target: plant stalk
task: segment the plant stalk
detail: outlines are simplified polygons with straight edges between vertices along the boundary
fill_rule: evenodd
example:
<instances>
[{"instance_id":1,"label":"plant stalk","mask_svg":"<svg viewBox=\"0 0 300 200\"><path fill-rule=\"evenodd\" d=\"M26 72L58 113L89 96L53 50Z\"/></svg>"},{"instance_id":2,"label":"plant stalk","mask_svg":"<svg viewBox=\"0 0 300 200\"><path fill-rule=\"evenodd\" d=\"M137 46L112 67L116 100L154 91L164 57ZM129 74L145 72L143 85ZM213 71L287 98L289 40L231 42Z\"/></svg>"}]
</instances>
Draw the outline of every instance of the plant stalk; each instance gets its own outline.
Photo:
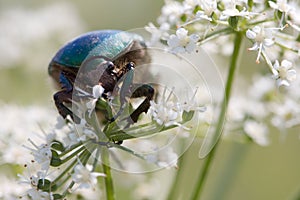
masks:
<instances>
[{"instance_id":1,"label":"plant stalk","mask_svg":"<svg viewBox=\"0 0 300 200\"><path fill-rule=\"evenodd\" d=\"M233 53L231 59L228 75L225 88L225 92L223 100L221 105L221 109L215 131L214 132L212 138L216 139L216 143L214 147L204 160L203 162L203 166L202 170L201 170L197 180L195 189L191 199L194 200L198 200L201 198L203 187L209 171L209 169L212 164L213 158L217 149L218 143L219 145L219 140L217 140L217 138L223 130L223 127L225 120L227 109L227 108L230 98L234 76L236 70L239 64L243 36L243 32L235 32L235 37L234 48Z\"/></svg>"},{"instance_id":2,"label":"plant stalk","mask_svg":"<svg viewBox=\"0 0 300 200\"><path fill-rule=\"evenodd\" d=\"M104 148L106 147L102 148L102 165L104 174L106 174L106 176L104 180L105 181L106 195L106 199L109 200L114 200L115 198L114 192L113 181L111 171L109 159L109 152L108 148Z\"/></svg>"}]
</instances>

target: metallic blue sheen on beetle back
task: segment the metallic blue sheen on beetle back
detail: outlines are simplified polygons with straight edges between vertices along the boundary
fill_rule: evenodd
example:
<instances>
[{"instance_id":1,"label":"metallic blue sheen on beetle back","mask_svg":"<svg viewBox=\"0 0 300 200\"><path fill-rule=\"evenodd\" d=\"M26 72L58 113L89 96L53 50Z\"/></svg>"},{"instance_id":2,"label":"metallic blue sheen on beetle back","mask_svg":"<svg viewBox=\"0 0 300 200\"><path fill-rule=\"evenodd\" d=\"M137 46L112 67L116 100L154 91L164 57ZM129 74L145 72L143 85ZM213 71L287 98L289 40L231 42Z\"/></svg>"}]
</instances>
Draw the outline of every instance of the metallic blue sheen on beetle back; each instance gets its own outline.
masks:
<instances>
[{"instance_id":1,"label":"metallic blue sheen on beetle back","mask_svg":"<svg viewBox=\"0 0 300 200\"><path fill-rule=\"evenodd\" d=\"M127 119L127 127L136 122L141 113L147 112L150 106L150 102L154 95L154 90L151 85L137 83L133 83L134 67L150 62L151 58L147 51L147 48L142 37L134 33L120 31L118 30L101 30L91 32L81 35L63 46L56 54L51 61L48 68L49 75L56 81L61 90L55 93L53 97L57 108L60 115L64 118L71 116L75 123L80 123L80 116L78 116L71 110L72 102L78 100L79 95L73 100L73 90L76 80L79 80L76 87L89 91L95 85L100 84L104 89L103 98L107 99L118 86L118 81L123 81L120 92L120 110L108 121L113 122L123 111L127 101L128 94L131 88L135 88L130 98L134 98L145 97L144 101L133 111ZM104 109L97 111L106 113ZM121 79L124 75L125 79ZM123 140L115 140L120 142Z\"/></svg>"},{"instance_id":2,"label":"metallic blue sheen on beetle back","mask_svg":"<svg viewBox=\"0 0 300 200\"><path fill-rule=\"evenodd\" d=\"M51 75L51 68L53 64L57 64L64 67L79 68L84 61L85 60L91 57L100 55L111 59L112 60L121 55L131 45L133 41L138 41L142 44L144 44L143 38L138 35L133 33L125 32L118 30L101 30L97 31L89 32L78 37L74 39L62 47L56 54L51 61L49 67L49 72Z\"/></svg>"}]
</instances>

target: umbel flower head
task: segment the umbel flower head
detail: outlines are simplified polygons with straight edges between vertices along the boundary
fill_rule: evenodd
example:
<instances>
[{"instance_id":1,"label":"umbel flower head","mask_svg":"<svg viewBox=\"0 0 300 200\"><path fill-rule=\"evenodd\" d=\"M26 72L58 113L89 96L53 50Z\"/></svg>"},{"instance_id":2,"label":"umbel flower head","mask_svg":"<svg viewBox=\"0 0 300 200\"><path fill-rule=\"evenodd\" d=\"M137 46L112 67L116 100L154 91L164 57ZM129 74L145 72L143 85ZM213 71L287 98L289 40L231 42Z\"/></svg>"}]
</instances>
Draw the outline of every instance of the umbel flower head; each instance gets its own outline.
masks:
<instances>
[{"instance_id":1,"label":"umbel flower head","mask_svg":"<svg viewBox=\"0 0 300 200\"><path fill-rule=\"evenodd\" d=\"M273 66L277 73L274 74L274 77L277 81L277 85L280 86L289 86L291 82L295 80L297 75L296 71L293 67L292 63L291 62L287 60L283 60L281 63L281 64L276 60Z\"/></svg>"},{"instance_id":2,"label":"umbel flower head","mask_svg":"<svg viewBox=\"0 0 300 200\"><path fill-rule=\"evenodd\" d=\"M189 35L188 37L188 32L187 30L183 28L179 28L176 32L176 36L175 34L172 34L169 38L167 42L172 51L176 53L182 53L186 52L190 53L194 51L197 45L196 44L199 38L199 36L195 34Z\"/></svg>"},{"instance_id":3,"label":"umbel flower head","mask_svg":"<svg viewBox=\"0 0 300 200\"><path fill-rule=\"evenodd\" d=\"M95 187L97 183L97 177L101 176L103 177L107 176L104 173L92 172L92 166L90 165L83 166L83 165L79 160L78 163L74 168L74 173L72 174L72 178L75 183L79 184L78 187L79 188L91 188L95 189Z\"/></svg>"}]
</instances>

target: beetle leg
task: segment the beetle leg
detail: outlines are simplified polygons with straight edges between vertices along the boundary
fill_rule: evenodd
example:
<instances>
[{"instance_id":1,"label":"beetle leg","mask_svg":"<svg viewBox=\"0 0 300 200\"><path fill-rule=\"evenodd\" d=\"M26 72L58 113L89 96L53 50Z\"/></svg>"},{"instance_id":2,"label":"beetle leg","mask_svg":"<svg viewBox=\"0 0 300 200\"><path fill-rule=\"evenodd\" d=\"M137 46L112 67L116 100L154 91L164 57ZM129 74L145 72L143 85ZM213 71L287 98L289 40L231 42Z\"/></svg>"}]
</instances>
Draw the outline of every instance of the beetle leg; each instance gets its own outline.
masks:
<instances>
[{"instance_id":1,"label":"beetle leg","mask_svg":"<svg viewBox=\"0 0 300 200\"><path fill-rule=\"evenodd\" d=\"M148 110L150 106L150 102L153 98L155 90L154 89L151 85L147 84L143 84L141 85L139 84L134 86L137 88L133 93L131 97L132 98L146 97L144 101L138 106L138 108L133 111L130 116L127 120L129 122L127 126L126 127L130 126L129 125L134 123L137 122L139 115L144 112L147 113Z\"/></svg>"},{"instance_id":2,"label":"beetle leg","mask_svg":"<svg viewBox=\"0 0 300 200\"><path fill-rule=\"evenodd\" d=\"M54 94L53 99L54 97L55 104L57 108L60 115L64 118L66 118L69 114L76 124L80 122L80 119L75 115L74 115L72 111L64 105L64 103L69 104L71 104L72 98L73 86L71 81L73 80L73 75L70 74L65 72L61 72L60 75L59 80L63 90L60 91Z\"/></svg>"}]
</instances>

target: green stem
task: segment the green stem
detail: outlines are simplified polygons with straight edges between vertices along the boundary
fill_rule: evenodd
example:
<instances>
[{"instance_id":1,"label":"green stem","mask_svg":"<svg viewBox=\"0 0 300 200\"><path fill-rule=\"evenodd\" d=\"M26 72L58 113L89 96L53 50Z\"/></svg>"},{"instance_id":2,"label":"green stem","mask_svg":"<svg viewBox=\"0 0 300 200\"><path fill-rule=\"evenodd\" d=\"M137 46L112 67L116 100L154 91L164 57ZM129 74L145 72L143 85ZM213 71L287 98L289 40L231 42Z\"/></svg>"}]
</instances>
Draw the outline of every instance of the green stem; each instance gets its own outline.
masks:
<instances>
[{"instance_id":1,"label":"green stem","mask_svg":"<svg viewBox=\"0 0 300 200\"><path fill-rule=\"evenodd\" d=\"M223 130L223 125L225 121L226 114L227 108L230 98L233 80L236 69L239 63L240 53L242 44L243 34L242 32L235 32L236 36L234 44L234 49L231 60L230 65L228 76L225 88L225 92L223 100L221 106L221 110L216 127L215 131L213 134L213 139L215 139L216 143L214 147L211 151L207 156L204 161L202 170L199 175L198 178L194 192L191 199L196 200L200 199L205 181L207 177L209 170L210 167L218 145L219 143L217 139L217 138Z\"/></svg>"},{"instance_id":2,"label":"green stem","mask_svg":"<svg viewBox=\"0 0 300 200\"><path fill-rule=\"evenodd\" d=\"M62 160L62 164L67 162L71 159L73 158L81 152L87 149L86 148L84 145L83 147L82 147L74 152L70 155L64 159Z\"/></svg>"},{"instance_id":3,"label":"green stem","mask_svg":"<svg viewBox=\"0 0 300 200\"><path fill-rule=\"evenodd\" d=\"M92 171L95 171L98 164L99 158L100 157L101 147L98 147L96 151L96 154L94 159Z\"/></svg>"},{"instance_id":4,"label":"green stem","mask_svg":"<svg viewBox=\"0 0 300 200\"><path fill-rule=\"evenodd\" d=\"M217 30L205 36L205 38L204 38L200 40L199 40L197 44L200 45L201 45L209 41L221 36L222 35L229 34L233 31L232 30L229 26L229 28L225 28L223 29Z\"/></svg>"},{"instance_id":5,"label":"green stem","mask_svg":"<svg viewBox=\"0 0 300 200\"><path fill-rule=\"evenodd\" d=\"M109 163L109 152L108 148L102 148L102 165L104 174L106 174L106 176L104 180L105 181L106 195L106 199L109 200L113 200L115 199L114 192L113 182L112 178L111 169Z\"/></svg>"},{"instance_id":6,"label":"green stem","mask_svg":"<svg viewBox=\"0 0 300 200\"><path fill-rule=\"evenodd\" d=\"M186 159L187 155L186 154L184 155L179 159L179 163L178 164L179 168L177 172L176 173L174 180L173 179L172 183L168 196L167 200L172 200L176 199L176 195L175 197L176 191L180 189L179 186L180 188L180 179L183 175L185 172L182 167L183 167L184 163L188 160Z\"/></svg>"},{"instance_id":7,"label":"green stem","mask_svg":"<svg viewBox=\"0 0 300 200\"><path fill-rule=\"evenodd\" d=\"M68 149L64 151L60 154L59 155L60 159L61 158L65 155L69 153L75 149L82 145L84 145L84 143L80 142L72 146Z\"/></svg>"}]
</instances>

